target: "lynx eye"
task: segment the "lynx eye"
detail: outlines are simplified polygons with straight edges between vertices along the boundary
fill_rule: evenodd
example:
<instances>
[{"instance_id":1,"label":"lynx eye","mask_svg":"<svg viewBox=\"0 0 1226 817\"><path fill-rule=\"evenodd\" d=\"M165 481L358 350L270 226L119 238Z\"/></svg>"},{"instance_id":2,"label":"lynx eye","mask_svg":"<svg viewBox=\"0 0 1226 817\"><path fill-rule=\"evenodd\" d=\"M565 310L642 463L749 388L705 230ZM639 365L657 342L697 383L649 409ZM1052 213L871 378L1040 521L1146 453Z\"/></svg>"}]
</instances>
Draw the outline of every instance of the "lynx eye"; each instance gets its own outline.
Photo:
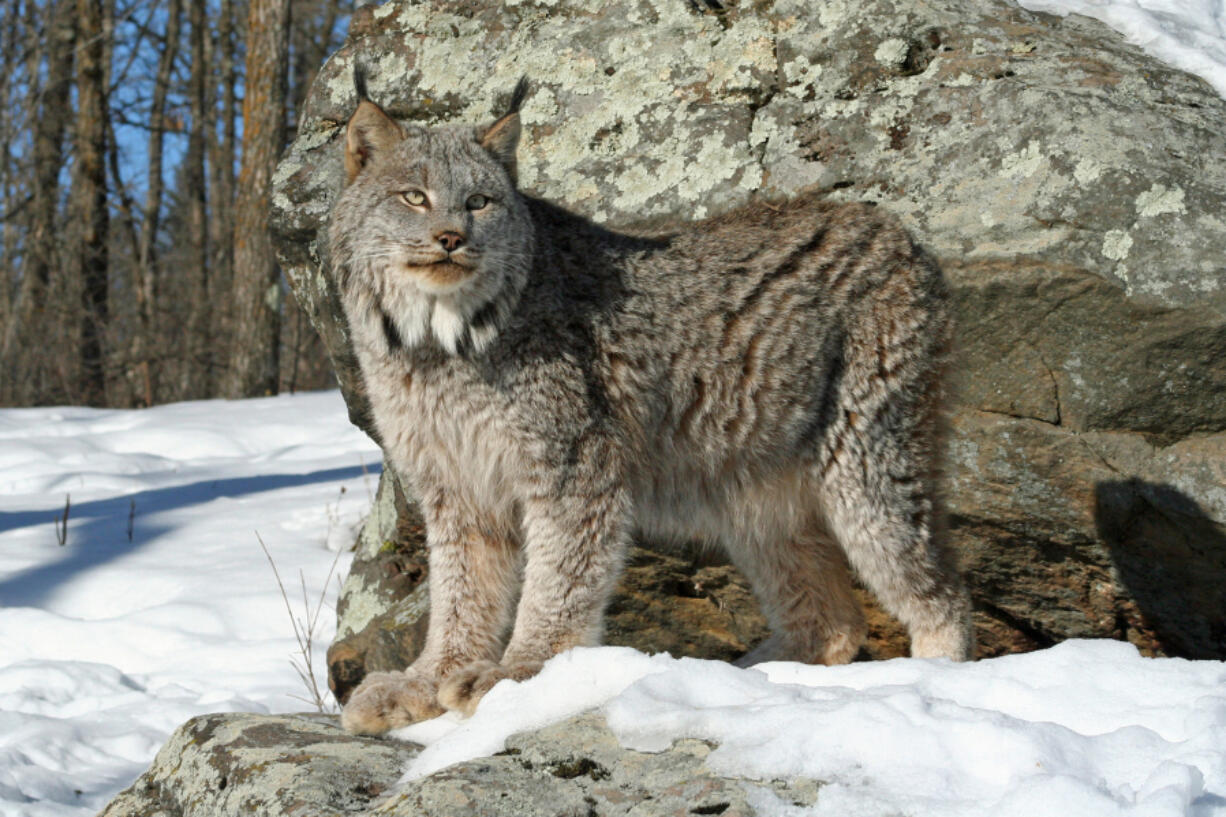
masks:
<instances>
[{"instance_id":1,"label":"lynx eye","mask_svg":"<svg viewBox=\"0 0 1226 817\"><path fill-rule=\"evenodd\" d=\"M473 211L484 209L489 203L489 198L480 194L474 194L467 199L466 206L468 210Z\"/></svg>"},{"instance_id":2,"label":"lynx eye","mask_svg":"<svg viewBox=\"0 0 1226 817\"><path fill-rule=\"evenodd\" d=\"M402 201L407 204L413 206L424 206L427 202L427 197L422 191L416 190L408 190L399 194Z\"/></svg>"}]
</instances>

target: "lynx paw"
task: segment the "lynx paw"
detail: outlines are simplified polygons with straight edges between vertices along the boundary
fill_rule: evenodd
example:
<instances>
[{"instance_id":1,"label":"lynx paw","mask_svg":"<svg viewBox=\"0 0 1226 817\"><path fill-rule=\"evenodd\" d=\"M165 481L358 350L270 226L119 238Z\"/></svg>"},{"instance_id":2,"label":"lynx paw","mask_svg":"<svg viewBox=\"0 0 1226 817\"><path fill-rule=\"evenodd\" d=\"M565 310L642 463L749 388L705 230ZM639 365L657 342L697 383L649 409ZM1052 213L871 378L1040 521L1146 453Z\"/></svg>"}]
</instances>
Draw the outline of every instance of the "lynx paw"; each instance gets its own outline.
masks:
<instances>
[{"instance_id":1,"label":"lynx paw","mask_svg":"<svg viewBox=\"0 0 1226 817\"><path fill-rule=\"evenodd\" d=\"M957 661L970 661L974 653L974 642L969 623L960 622L928 631L916 630L911 632L911 656L928 658L933 657L942 657Z\"/></svg>"},{"instance_id":2,"label":"lynx paw","mask_svg":"<svg viewBox=\"0 0 1226 817\"><path fill-rule=\"evenodd\" d=\"M379 734L442 714L444 710L438 705L435 685L418 676L403 672L378 672L367 675L351 696L342 711L341 722L344 729L352 734Z\"/></svg>"},{"instance_id":3,"label":"lynx paw","mask_svg":"<svg viewBox=\"0 0 1226 817\"><path fill-rule=\"evenodd\" d=\"M850 633L841 632L833 634L824 641L817 642L800 647L789 648L779 636L773 635L746 654L732 663L739 667L749 667L768 661L796 661L804 663L830 665L830 666L850 663L856 656L864 640L864 631L854 631Z\"/></svg>"},{"instance_id":4,"label":"lynx paw","mask_svg":"<svg viewBox=\"0 0 1226 817\"><path fill-rule=\"evenodd\" d=\"M489 661L479 661L467 665L454 672L445 679L439 689L438 700L447 709L457 711L466 716L471 716L486 693L501 680L508 679L519 681L532 677L540 670L542 664L538 662L528 662L504 665Z\"/></svg>"}]
</instances>

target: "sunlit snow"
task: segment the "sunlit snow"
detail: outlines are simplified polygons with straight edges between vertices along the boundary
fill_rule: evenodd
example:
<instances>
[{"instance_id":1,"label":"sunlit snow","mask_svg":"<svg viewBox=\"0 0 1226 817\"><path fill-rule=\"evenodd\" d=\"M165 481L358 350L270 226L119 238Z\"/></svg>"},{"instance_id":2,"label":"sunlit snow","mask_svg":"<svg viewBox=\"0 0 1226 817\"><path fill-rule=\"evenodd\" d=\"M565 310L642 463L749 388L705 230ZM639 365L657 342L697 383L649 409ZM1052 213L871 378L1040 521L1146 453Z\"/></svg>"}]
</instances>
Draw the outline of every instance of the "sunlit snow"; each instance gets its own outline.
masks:
<instances>
[{"instance_id":1,"label":"sunlit snow","mask_svg":"<svg viewBox=\"0 0 1226 817\"><path fill-rule=\"evenodd\" d=\"M331 567L344 576L356 527L368 507L381 469L378 449L347 421L343 401L336 392L237 402L213 401L176 404L140 411L51 408L0 411L0 815L91 815L146 767L171 730L194 714L231 710L263 712L303 710L306 691L289 662L297 649L291 619L256 534L264 540L286 586L296 617L304 617L303 582L313 609L326 593L316 632L315 673L324 681L323 652L334 633L337 580L324 584ZM66 541L61 546L56 522L68 502Z\"/></svg>"},{"instance_id":2,"label":"sunlit snow","mask_svg":"<svg viewBox=\"0 0 1226 817\"><path fill-rule=\"evenodd\" d=\"M716 772L745 779L761 815L915 815L919 817L970 817L974 815L1041 817L1128 815L1226 815L1226 662L1143 658L1126 642L1069 641L1045 651L962 664L939 660L900 659L827 668L779 662L742 670L719 662L646 655L614 647L575 650L552 660L538 677L520 684L507 681L495 687L467 722L451 715L397 731L397 737L429 744L407 770L407 780L423 776L457 762L501 751L510 734L544 726L598 706L623 746L644 751L663 751L679 738L697 738L719 744L706 763ZM800 811L751 781L799 776L824 782L813 808Z\"/></svg>"}]
</instances>

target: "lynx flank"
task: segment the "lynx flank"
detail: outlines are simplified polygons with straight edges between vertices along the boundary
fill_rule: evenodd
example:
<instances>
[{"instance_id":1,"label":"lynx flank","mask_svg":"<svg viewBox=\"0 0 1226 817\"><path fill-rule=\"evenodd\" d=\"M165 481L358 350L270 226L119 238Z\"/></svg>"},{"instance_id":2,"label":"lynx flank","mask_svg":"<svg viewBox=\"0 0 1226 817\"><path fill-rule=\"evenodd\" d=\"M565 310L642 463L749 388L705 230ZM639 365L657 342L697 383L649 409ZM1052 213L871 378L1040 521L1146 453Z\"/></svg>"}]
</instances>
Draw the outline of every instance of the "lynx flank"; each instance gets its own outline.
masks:
<instances>
[{"instance_id":1,"label":"lynx flank","mask_svg":"<svg viewBox=\"0 0 1226 817\"><path fill-rule=\"evenodd\" d=\"M359 104L346 129L347 186L336 205L330 230L331 258L386 456L411 483L428 524L430 609L426 647L407 671L370 674L348 700L341 719L350 732L378 733L453 709L468 713L501 678L530 678L553 654L600 639L603 612L633 535L720 543L752 582L774 634L744 662L773 658L832 664L851 661L866 635L864 616L852 593L849 566L909 629L913 655L967 659L971 650L967 595L940 541L941 512L935 486L942 364L950 332L946 288L938 268L893 219L872 208L802 197L780 205L757 204L665 233L639 236L617 233L516 190L515 158L525 84L517 85L508 113L489 125L426 128L398 124L368 98L358 73Z\"/></svg>"}]
</instances>

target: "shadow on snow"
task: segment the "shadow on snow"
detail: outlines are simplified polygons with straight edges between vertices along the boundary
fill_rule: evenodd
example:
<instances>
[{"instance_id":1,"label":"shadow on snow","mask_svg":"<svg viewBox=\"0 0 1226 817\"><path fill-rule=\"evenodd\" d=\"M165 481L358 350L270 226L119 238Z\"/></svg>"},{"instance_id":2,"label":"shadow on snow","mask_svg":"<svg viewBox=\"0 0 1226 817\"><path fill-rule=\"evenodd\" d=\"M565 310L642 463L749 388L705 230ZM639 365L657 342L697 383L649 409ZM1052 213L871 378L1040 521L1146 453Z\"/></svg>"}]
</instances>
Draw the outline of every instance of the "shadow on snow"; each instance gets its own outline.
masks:
<instances>
[{"instance_id":1,"label":"shadow on snow","mask_svg":"<svg viewBox=\"0 0 1226 817\"><path fill-rule=\"evenodd\" d=\"M16 572L0 580L0 607L38 606L60 582L131 552L172 528L147 521L152 514L178 509L224 497L233 497L315 483L349 479L367 474L379 476L381 465L370 467L353 466L316 471L303 474L277 474L209 480L72 504L68 524L68 540L58 560ZM55 520L63 513L63 506L30 511L0 512L0 533L25 527L45 525L49 539L53 539ZM128 541L127 528L132 499L136 502L132 540Z\"/></svg>"}]
</instances>

